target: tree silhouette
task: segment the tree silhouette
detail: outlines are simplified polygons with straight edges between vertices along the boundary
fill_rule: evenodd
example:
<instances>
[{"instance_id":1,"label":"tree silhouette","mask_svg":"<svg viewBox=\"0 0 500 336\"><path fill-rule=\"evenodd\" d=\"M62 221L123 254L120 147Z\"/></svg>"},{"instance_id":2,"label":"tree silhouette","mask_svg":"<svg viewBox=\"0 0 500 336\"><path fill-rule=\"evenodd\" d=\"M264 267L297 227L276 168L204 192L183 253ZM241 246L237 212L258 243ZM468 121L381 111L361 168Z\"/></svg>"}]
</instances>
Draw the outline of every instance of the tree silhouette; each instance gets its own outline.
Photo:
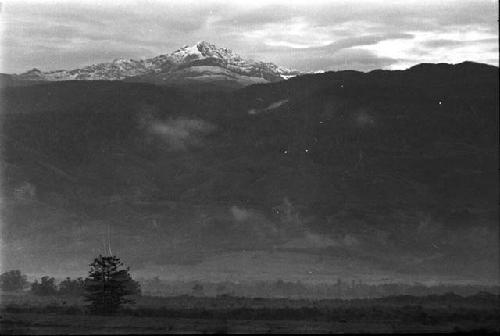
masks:
<instances>
[{"instance_id":1,"label":"tree silhouette","mask_svg":"<svg viewBox=\"0 0 500 336\"><path fill-rule=\"evenodd\" d=\"M66 279L62 281L59 285L59 294L61 295L74 296L78 296L82 295L84 291L84 287L85 283L83 279L79 277L78 279L72 280L71 278L67 277Z\"/></svg>"},{"instance_id":2,"label":"tree silhouette","mask_svg":"<svg viewBox=\"0 0 500 336\"><path fill-rule=\"evenodd\" d=\"M10 270L12 271L5 272L0 275L0 288L5 291L18 291L23 289L28 286L28 283L26 275L23 275L20 270Z\"/></svg>"},{"instance_id":3,"label":"tree silhouette","mask_svg":"<svg viewBox=\"0 0 500 336\"><path fill-rule=\"evenodd\" d=\"M88 276L85 281L85 295L86 301L90 302L89 308L92 313L101 314L113 314L123 304L135 302L129 295L140 294L140 286L138 282L133 280L129 273L129 268L123 268L123 264L120 259L114 256L104 256L100 255L90 265L91 269Z\"/></svg>"},{"instance_id":4,"label":"tree silhouette","mask_svg":"<svg viewBox=\"0 0 500 336\"><path fill-rule=\"evenodd\" d=\"M55 282L55 278L47 276L43 276L40 282L39 283L37 279L32 285L31 288L31 292L36 295L44 296L53 295L57 294L57 288Z\"/></svg>"}]
</instances>

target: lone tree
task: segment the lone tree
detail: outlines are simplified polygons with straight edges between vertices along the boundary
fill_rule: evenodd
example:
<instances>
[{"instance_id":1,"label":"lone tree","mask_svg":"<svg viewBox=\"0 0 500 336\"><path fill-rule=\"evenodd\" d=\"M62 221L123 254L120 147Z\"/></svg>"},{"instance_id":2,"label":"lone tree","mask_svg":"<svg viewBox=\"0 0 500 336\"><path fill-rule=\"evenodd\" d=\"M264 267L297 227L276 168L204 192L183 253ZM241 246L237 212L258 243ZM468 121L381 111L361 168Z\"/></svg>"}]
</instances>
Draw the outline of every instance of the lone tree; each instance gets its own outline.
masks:
<instances>
[{"instance_id":1,"label":"lone tree","mask_svg":"<svg viewBox=\"0 0 500 336\"><path fill-rule=\"evenodd\" d=\"M11 270L0 275L0 288L5 291L19 291L25 289L29 284L26 275L23 275L20 270Z\"/></svg>"},{"instance_id":2,"label":"lone tree","mask_svg":"<svg viewBox=\"0 0 500 336\"><path fill-rule=\"evenodd\" d=\"M105 256L99 255L90 266L89 276L85 280L85 295L86 301L90 302L90 312L97 314L113 314L123 304L135 302L129 295L136 295L140 294L140 286L138 282L133 280L129 273L129 268L123 268L123 264L120 259L114 256Z\"/></svg>"}]
</instances>

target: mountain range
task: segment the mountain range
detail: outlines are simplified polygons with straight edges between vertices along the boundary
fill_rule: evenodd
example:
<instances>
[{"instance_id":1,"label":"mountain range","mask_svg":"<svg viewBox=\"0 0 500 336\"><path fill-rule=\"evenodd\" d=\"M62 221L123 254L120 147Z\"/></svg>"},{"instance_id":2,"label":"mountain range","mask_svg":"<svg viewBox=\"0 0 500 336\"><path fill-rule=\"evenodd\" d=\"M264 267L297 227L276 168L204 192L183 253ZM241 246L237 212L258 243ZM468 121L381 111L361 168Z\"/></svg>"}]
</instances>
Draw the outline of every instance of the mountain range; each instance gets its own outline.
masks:
<instances>
[{"instance_id":1,"label":"mountain range","mask_svg":"<svg viewBox=\"0 0 500 336\"><path fill-rule=\"evenodd\" d=\"M185 46L169 54L160 55L152 58L138 60L118 58L109 63L103 63L87 66L80 69L47 71L43 72L36 68L18 75L12 75L12 80L25 81L57 81L80 80L124 80L134 82L139 82L190 87L198 85L210 84L210 86L224 87L232 89L258 83L267 83L289 78L298 75L298 71L290 70L271 63L249 60L243 58L228 48L219 48L208 42L202 41L192 46Z\"/></svg>"},{"instance_id":2,"label":"mountain range","mask_svg":"<svg viewBox=\"0 0 500 336\"><path fill-rule=\"evenodd\" d=\"M2 134L2 268L20 268L31 274L84 275L89 261L103 249L109 229L113 251L142 275L173 279L236 280L280 279L320 282L336 281L337 277L374 281L378 280L494 282L498 280L498 128L499 93L498 67L469 62L457 64L420 64L403 71L378 70L369 72L346 71L307 74L280 81L275 68L261 66L274 75L263 75L258 66L241 60L228 51L201 50L202 43L195 48L184 48L175 53L181 61L198 54L197 59L186 63L165 55L165 70L126 77L124 69L114 80L50 81L15 81L1 88ZM156 85L158 81L211 64L215 59L232 60L216 66L218 72L242 61L239 71L266 82L234 90L193 91L182 78L180 85Z\"/></svg>"}]
</instances>

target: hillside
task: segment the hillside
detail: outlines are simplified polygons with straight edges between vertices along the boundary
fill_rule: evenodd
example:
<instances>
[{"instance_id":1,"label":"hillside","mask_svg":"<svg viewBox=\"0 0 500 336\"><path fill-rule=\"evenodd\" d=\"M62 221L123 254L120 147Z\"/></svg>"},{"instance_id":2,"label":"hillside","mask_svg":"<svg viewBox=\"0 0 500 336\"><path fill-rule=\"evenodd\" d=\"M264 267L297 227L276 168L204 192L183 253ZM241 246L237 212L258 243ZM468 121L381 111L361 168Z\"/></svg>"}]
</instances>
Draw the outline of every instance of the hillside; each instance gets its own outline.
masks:
<instances>
[{"instance_id":1,"label":"hillside","mask_svg":"<svg viewBox=\"0 0 500 336\"><path fill-rule=\"evenodd\" d=\"M498 278L498 67L467 62L459 64L422 64L404 71L338 72L299 76L288 80L249 86L234 92L203 93L150 84L121 81L60 81L2 89L3 220L2 251L7 269L22 266L27 272L61 274L84 272L89 260L101 251L109 223L113 234L113 249L134 269L151 275L172 274L187 278L224 279L241 276L250 279L282 278L312 281L334 281L338 275L371 281L379 278L493 281Z\"/></svg>"}]
</instances>

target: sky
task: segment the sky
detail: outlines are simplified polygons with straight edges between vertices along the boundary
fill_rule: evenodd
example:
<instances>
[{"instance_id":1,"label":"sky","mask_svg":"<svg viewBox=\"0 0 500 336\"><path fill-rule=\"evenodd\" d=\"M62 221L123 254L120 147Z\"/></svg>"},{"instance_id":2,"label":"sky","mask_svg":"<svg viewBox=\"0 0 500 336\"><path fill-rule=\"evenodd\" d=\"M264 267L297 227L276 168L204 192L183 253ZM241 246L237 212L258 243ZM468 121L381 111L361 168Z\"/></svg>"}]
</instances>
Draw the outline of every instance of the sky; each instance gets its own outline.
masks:
<instances>
[{"instance_id":1,"label":"sky","mask_svg":"<svg viewBox=\"0 0 500 336\"><path fill-rule=\"evenodd\" d=\"M392 0L374 1L314 1L275 0L229 1L138 1L122 0L118 2L89 0L73 1L49 1L7 0L2 2L0 72L19 73L36 67L42 70L72 69L92 64L111 61L116 58L147 58L170 53L185 45L192 45L202 40L230 49L244 57L273 62L279 65L303 71L335 70L348 69L367 71L375 69L403 69L422 62L437 62L458 63L466 60L498 65L498 4L497 0L396 1Z\"/></svg>"}]
</instances>

